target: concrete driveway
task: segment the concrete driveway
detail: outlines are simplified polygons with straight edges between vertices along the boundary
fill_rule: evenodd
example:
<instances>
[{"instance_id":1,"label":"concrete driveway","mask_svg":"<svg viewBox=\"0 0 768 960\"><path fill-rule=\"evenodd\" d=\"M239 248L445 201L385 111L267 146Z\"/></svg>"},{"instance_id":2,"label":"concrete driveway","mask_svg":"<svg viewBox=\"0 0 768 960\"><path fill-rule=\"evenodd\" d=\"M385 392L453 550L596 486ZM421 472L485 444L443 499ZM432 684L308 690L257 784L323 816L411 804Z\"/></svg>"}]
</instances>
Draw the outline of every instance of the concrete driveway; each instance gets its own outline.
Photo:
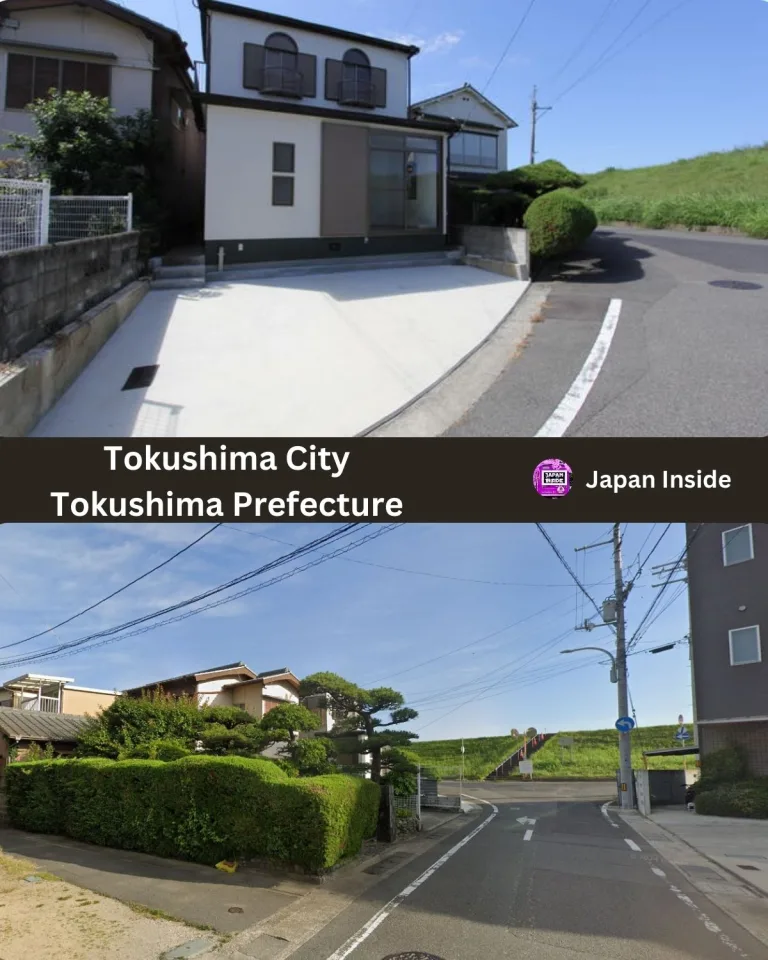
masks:
<instances>
[{"instance_id":1,"label":"concrete driveway","mask_svg":"<svg viewBox=\"0 0 768 960\"><path fill-rule=\"evenodd\" d=\"M198 291L152 290L31 434L38 437L353 436L367 431L413 401L441 379L492 334L527 289L528 284L463 265L405 267L270 279L214 282ZM158 367L149 387L122 389L134 368Z\"/></svg>"}]
</instances>

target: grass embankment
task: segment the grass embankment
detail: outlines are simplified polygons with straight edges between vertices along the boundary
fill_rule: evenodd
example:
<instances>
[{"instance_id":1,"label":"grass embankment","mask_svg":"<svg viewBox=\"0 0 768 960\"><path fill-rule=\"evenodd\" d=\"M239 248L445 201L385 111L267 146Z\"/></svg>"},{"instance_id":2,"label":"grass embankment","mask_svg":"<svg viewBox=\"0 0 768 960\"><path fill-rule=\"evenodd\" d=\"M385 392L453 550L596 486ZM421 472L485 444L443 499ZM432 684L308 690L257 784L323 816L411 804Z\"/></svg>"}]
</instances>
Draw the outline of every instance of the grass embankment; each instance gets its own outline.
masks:
<instances>
[{"instance_id":1,"label":"grass embankment","mask_svg":"<svg viewBox=\"0 0 768 960\"><path fill-rule=\"evenodd\" d=\"M483 779L523 744L524 738L507 736L464 739L464 779L479 780ZM440 779L458 779L461 768L461 739L449 740L416 742L407 749L415 763L420 763L426 776L430 774Z\"/></svg>"},{"instance_id":2,"label":"grass embankment","mask_svg":"<svg viewBox=\"0 0 768 960\"><path fill-rule=\"evenodd\" d=\"M730 228L756 238L768 238L768 143L762 146L709 154L664 165L625 170L612 168L585 177L587 184L578 191L580 197L589 203L601 223L625 221L652 228L661 228L681 225L694 230L710 226Z\"/></svg>"},{"instance_id":3,"label":"grass embankment","mask_svg":"<svg viewBox=\"0 0 768 960\"><path fill-rule=\"evenodd\" d=\"M561 732L548 741L533 757L534 779L614 779L618 765L618 735L615 729L589 731ZM672 726L656 726L633 730L633 768L643 768L643 750L670 748L680 745L673 738L678 727ZM683 769L683 757L653 757L647 760L650 769ZM573 748L562 748L559 743L559 737L571 737L574 741ZM690 756L686 760L689 766L693 766L695 758Z\"/></svg>"}]
</instances>

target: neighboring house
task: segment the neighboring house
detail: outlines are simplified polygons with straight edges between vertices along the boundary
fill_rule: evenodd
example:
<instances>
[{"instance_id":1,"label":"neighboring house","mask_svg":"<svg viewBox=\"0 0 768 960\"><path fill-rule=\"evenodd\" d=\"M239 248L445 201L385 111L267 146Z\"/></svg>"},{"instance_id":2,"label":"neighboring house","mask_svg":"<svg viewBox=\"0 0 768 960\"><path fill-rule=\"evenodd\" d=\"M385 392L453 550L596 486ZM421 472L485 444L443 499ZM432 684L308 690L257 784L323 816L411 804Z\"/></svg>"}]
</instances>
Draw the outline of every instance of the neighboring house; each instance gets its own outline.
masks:
<instances>
[{"instance_id":1,"label":"neighboring house","mask_svg":"<svg viewBox=\"0 0 768 960\"><path fill-rule=\"evenodd\" d=\"M418 120L409 115L410 63L418 48L214 0L199 0L206 67L205 92L200 94L205 116L206 142L205 247L207 263L229 263L434 250L446 246L446 137L457 128L450 119Z\"/></svg>"},{"instance_id":2,"label":"neighboring house","mask_svg":"<svg viewBox=\"0 0 768 960\"><path fill-rule=\"evenodd\" d=\"M462 129L452 136L449 143L449 173L451 177L478 179L507 169L507 131L519 126L514 120L468 83L461 87L413 104L410 115L428 120L451 118L459 123Z\"/></svg>"},{"instance_id":3,"label":"neighboring house","mask_svg":"<svg viewBox=\"0 0 768 960\"><path fill-rule=\"evenodd\" d=\"M0 684L0 708L11 708L28 712L76 716L95 715L101 710L106 708L119 696L118 692L79 686L70 678L33 674L26 674Z\"/></svg>"},{"instance_id":4,"label":"neighboring house","mask_svg":"<svg viewBox=\"0 0 768 960\"><path fill-rule=\"evenodd\" d=\"M134 115L138 110L149 110L157 121L164 146L165 163L162 172L163 199L178 231L201 231L205 149L201 115L194 101L194 84L190 76L193 66L181 37L175 31L109 0L4 0L0 5L0 148L10 133L34 134L35 126L28 104L51 91L88 91L100 97L108 97L118 116ZM5 151L0 157L19 157L18 151Z\"/></svg>"},{"instance_id":5,"label":"neighboring house","mask_svg":"<svg viewBox=\"0 0 768 960\"><path fill-rule=\"evenodd\" d=\"M768 526L761 524L707 523L686 525L689 543L687 565L690 612L695 718L701 755L737 743L742 744L749 755L752 773L757 776L768 776L768 661L762 658L762 643L768 632Z\"/></svg>"},{"instance_id":6,"label":"neighboring house","mask_svg":"<svg viewBox=\"0 0 768 960\"><path fill-rule=\"evenodd\" d=\"M255 673L242 662L238 662L149 683L124 691L125 696L138 697L156 690L174 696L183 695L197 697L200 706L233 706L242 708L256 718L260 718L278 704L299 702L299 680L286 668Z\"/></svg>"}]
</instances>

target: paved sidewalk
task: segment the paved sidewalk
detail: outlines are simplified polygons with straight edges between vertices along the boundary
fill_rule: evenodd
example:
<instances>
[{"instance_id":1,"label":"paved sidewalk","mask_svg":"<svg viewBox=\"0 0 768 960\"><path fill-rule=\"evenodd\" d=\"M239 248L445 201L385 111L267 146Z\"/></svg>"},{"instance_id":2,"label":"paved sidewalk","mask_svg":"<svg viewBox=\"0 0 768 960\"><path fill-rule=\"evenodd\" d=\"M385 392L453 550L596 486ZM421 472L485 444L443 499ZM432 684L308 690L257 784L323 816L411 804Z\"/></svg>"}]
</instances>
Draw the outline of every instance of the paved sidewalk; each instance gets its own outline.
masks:
<instances>
[{"instance_id":1,"label":"paved sidewalk","mask_svg":"<svg viewBox=\"0 0 768 960\"><path fill-rule=\"evenodd\" d=\"M373 428L433 387L490 336L526 292L529 284L461 264L395 268L269 279L214 282L197 292L152 290L31 434L40 437L212 437L356 436ZM130 373L137 367L157 367L149 387L123 390Z\"/></svg>"}]
</instances>

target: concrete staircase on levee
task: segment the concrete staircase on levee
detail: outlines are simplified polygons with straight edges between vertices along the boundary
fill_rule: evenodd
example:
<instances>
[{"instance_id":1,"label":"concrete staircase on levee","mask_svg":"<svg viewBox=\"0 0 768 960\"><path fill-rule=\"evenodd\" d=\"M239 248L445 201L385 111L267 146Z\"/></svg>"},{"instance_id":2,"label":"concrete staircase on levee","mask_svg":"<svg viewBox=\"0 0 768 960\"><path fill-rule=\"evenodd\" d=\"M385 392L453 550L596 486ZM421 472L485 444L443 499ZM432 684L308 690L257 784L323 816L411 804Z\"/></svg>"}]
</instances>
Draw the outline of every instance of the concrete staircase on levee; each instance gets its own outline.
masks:
<instances>
[{"instance_id":1,"label":"concrete staircase on levee","mask_svg":"<svg viewBox=\"0 0 768 960\"><path fill-rule=\"evenodd\" d=\"M485 780L493 780L502 779L515 772L521 759L529 759L555 734L538 734L530 739L517 751L509 757L504 760L500 765L487 776Z\"/></svg>"},{"instance_id":2,"label":"concrete staircase on levee","mask_svg":"<svg viewBox=\"0 0 768 960\"><path fill-rule=\"evenodd\" d=\"M152 273L151 289L161 289L198 290L206 285L206 270L204 254L200 253L186 253L176 254L172 253L150 260L150 266Z\"/></svg>"}]
</instances>

